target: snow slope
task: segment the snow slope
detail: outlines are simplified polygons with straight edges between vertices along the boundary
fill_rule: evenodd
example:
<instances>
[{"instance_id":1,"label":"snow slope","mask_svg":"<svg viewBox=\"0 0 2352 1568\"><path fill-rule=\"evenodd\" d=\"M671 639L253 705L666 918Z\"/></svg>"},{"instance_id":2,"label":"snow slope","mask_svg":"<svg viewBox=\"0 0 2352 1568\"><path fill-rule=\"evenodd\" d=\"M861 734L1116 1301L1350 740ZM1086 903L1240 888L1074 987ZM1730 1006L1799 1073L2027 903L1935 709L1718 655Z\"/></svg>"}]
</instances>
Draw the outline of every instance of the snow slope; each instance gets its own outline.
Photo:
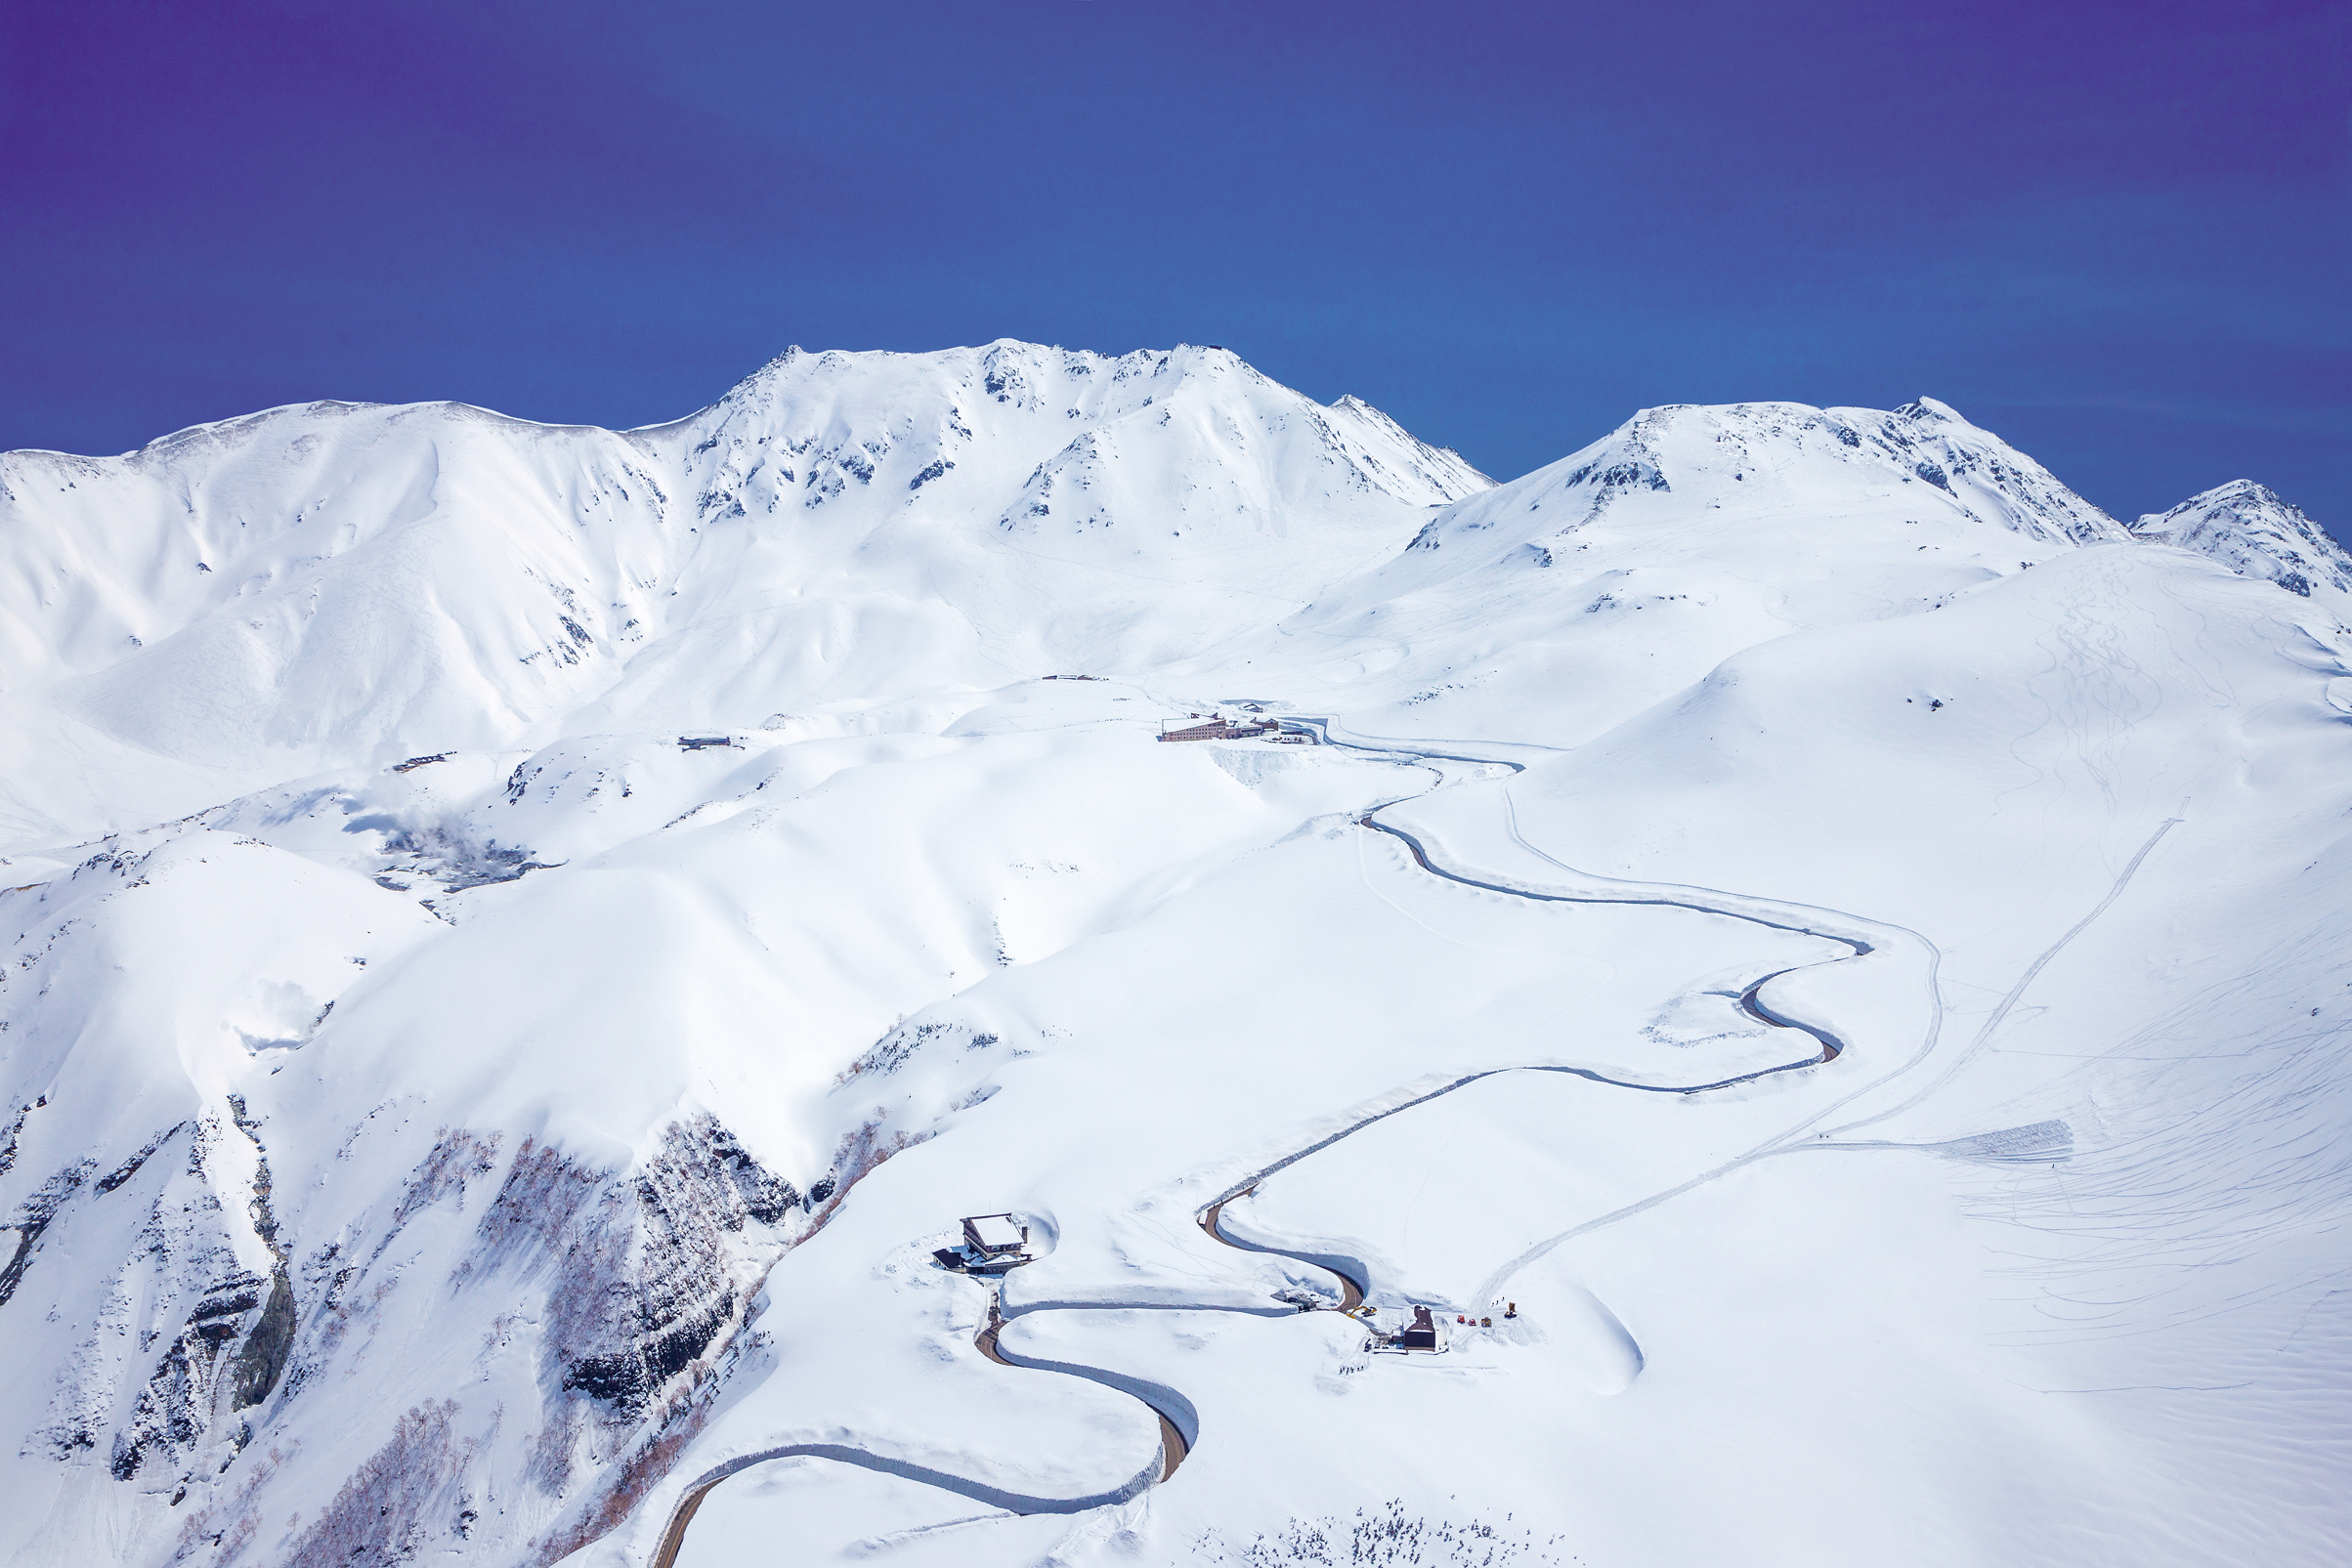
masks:
<instances>
[{"instance_id":1,"label":"snow slope","mask_svg":"<svg viewBox=\"0 0 2352 1568\"><path fill-rule=\"evenodd\" d=\"M1320 406L1214 348L1110 358L1007 342L930 355L788 353L691 419L632 433L536 426L459 406L306 405L192 429L119 458L0 457L0 1564L1026 1562L2333 1564L2347 1551L2346 1075L2352 683L2343 553L2284 501L2241 483L2127 530L1947 406L1656 408L1562 462L1499 487L1353 400ZM996 1285L936 1266L963 1213L1015 1211L1039 1256ZM1156 744L1163 723L1257 710L1285 718L1284 740ZM1444 1354L1396 1356L1367 1342L1423 1304L1448 1321Z\"/></svg>"}]
</instances>

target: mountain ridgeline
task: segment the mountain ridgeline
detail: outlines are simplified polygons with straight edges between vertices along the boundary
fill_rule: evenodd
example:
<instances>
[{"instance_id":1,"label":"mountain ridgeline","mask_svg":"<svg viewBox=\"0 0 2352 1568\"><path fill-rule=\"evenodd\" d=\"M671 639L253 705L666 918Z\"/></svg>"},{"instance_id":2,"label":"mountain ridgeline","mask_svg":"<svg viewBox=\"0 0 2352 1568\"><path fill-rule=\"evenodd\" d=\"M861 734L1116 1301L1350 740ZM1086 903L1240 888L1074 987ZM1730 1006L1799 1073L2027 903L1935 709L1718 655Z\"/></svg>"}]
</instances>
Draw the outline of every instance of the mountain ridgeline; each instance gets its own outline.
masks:
<instances>
[{"instance_id":1,"label":"mountain ridgeline","mask_svg":"<svg viewBox=\"0 0 2352 1568\"><path fill-rule=\"evenodd\" d=\"M2069 1509L2123 1472L2168 1478L2083 1529L2133 1561L2226 1560L2203 1521L2258 1504L2276 1561L2320 1561L2331 1487L2269 1475L2282 1432L2341 1380L2340 1235L2352 1182L2305 1158L2346 1136L2340 825L2352 706L2352 556L2285 499L2241 480L2125 527L1951 407L1666 406L1501 485L1353 397L1320 404L1214 347L1105 356L1007 341L931 354L787 352L690 418L634 431L534 424L466 405L310 403L188 429L121 456L0 455L0 1564L320 1568L426 1559L603 1568L649 1560L715 1482L788 1449L885 1472L842 1559L1206 1562L1218 1529L1299 1543L1390 1487L1579 1530L1577 1561L1731 1561L1703 1507L1636 1505L1604 1466L1704 1467L1736 1539L1785 1497L1802 1534L1868 1527L1846 1503L1963 1473L2020 1499L2059 1472L2018 1389L2215 1388L2207 1405L2073 1417L2127 1457L2046 1484ZM1318 1258L1384 1311L1450 1300L1465 1345L1511 1376L1382 1380ZM934 1263L959 1215L1018 1211L1035 1253L995 1293ZM1912 1386L1937 1427L1881 1432L1811 1391ZM2100 1349L1979 1363L2038 1334L2080 1301L2101 1302ZM1687 1446L1770 1428L1807 1462L1756 1474ZM1696 1365L1752 1320L1771 1345L1616 1401L1650 1365ZM1637 1255L1551 1248L1637 1211L1663 1225ZM1818 1148L1689 1206L1664 1205L1765 1148ZM1069 1536L1018 1535L1054 1511L969 1501L1108 1500ZM2021 1504L1988 1561L2043 1549L2058 1515ZM1784 1187L1892 1149L1928 1157L1849 1187ZM723 1555L730 1482L713 1493L679 1568ZM1779 1275L1747 1254L1810 1225L1833 1242ZM2194 1336L2250 1301L2280 1316L2219 1348ZM1886 1560L1917 1547L1851 1535L1807 1560ZM1824 1321L1906 1324L1888 1361ZM1389 1205L1477 1204L1390 1229Z\"/></svg>"}]
</instances>

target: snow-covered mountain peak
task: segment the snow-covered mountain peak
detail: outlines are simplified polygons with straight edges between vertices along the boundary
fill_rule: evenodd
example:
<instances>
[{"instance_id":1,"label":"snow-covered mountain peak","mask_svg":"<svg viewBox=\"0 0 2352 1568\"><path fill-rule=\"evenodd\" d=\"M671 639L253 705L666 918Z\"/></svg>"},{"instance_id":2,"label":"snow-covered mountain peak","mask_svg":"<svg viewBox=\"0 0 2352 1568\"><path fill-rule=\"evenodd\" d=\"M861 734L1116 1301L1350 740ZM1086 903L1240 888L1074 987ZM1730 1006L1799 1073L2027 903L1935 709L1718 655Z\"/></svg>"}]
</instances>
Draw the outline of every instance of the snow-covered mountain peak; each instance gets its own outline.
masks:
<instances>
[{"instance_id":1,"label":"snow-covered mountain peak","mask_svg":"<svg viewBox=\"0 0 2352 1568\"><path fill-rule=\"evenodd\" d=\"M1973 430L1974 426L1948 404L1933 397L1921 396L1892 411L1894 417L1918 424L1947 423Z\"/></svg>"},{"instance_id":2,"label":"snow-covered mountain peak","mask_svg":"<svg viewBox=\"0 0 2352 1568\"><path fill-rule=\"evenodd\" d=\"M1327 408L1262 376L1227 349L1186 345L1115 357L1002 339L984 346L919 354L787 351L692 419L637 434L654 449L681 442L701 519L769 517L792 507L877 526L909 509L992 514L1006 531L1086 530L1162 511L1160 480L1180 469L1192 485L1209 472L1231 478L1224 494L1195 510L1267 529L1272 505L1336 500L1348 491L1421 507L1461 498L1490 484L1455 454L1424 445L1357 398L1344 398ZM1100 485L1115 451L1150 472L1151 501Z\"/></svg>"},{"instance_id":3,"label":"snow-covered mountain peak","mask_svg":"<svg viewBox=\"0 0 2352 1568\"><path fill-rule=\"evenodd\" d=\"M2043 547L2119 540L2130 536L2121 525L2064 486L2040 464L1931 398L1889 411L1782 403L1664 406L1643 410L1605 438L1535 473L1447 509L1416 540L1417 548L1437 549L1454 540L1482 549L1481 534L1511 550L1531 546L1544 552L1601 520L1631 528L1711 512L1761 518L1796 509L1813 516L1883 513L1896 525L1931 519L1995 526Z\"/></svg>"},{"instance_id":4,"label":"snow-covered mountain peak","mask_svg":"<svg viewBox=\"0 0 2352 1568\"><path fill-rule=\"evenodd\" d=\"M532 423L460 403L294 405L184 431L118 458L15 453L0 463L0 680L18 694L54 686L55 706L115 741L209 768L275 749L295 772L414 752L544 742L566 721L610 727L656 708L725 728L835 701L1002 680L1034 669L1114 669L1190 652L1309 600L1331 581L1400 549L1428 510L1491 483L1354 398L1324 406L1211 346L1107 356L1008 340L925 354L788 350L690 418L628 432ZM725 642L734 680L716 688L670 637Z\"/></svg>"},{"instance_id":5,"label":"snow-covered mountain peak","mask_svg":"<svg viewBox=\"0 0 2352 1568\"><path fill-rule=\"evenodd\" d=\"M2130 528L2143 540L2193 550L2210 557L2241 575L2264 578L2306 598L2316 586L2352 594L2352 556L2303 511L2262 485L2240 479L2200 493L2163 513L2143 515Z\"/></svg>"}]
</instances>

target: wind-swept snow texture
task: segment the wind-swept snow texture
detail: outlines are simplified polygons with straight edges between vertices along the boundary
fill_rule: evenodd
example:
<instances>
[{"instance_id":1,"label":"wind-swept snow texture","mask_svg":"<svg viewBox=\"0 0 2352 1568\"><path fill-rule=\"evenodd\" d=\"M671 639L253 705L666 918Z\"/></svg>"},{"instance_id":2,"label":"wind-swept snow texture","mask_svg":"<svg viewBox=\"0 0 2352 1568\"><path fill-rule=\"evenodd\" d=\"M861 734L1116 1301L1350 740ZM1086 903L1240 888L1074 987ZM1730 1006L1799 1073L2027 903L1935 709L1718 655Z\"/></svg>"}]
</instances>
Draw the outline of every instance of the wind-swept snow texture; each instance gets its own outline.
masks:
<instances>
[{"instance_id":1,"label":"wind-swept snow texture","mask_svg":"<svg viewBox=\"0 0 2352 1568\"><path fill-rule=\"evenodd\" d=\"M0 456L0 1565L955 1563L1450 1564L2336 1564L2349 1557L2352 1116L2352 561L2293 506L2242 481L2126 529L1952 408L1661 407L1550 467L1499 487L1352 398L1318 405L1215 348L1108 357L1005 342L931 355L788 353L691 419L638 432L537 426L461 405L287 407L179 433L123 457ZM1035 1259L997 1281L939 1266L965 1214L1022 1221ZM1278 740L1156 742L1209 715L1282 721ZM1439 1354L1374 1346L1421 1305L1446 1324Z\"/></svg>"}]
</instances>

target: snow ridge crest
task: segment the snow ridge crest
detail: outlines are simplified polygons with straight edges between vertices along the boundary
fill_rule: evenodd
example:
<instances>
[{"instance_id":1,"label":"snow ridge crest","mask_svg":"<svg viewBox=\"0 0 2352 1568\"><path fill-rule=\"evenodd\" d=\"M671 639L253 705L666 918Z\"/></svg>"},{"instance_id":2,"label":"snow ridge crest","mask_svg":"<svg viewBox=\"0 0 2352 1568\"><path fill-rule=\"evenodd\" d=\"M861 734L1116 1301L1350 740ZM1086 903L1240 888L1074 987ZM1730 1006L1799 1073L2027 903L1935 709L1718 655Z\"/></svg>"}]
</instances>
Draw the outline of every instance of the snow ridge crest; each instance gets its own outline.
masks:
<instances>
[{"instance_id":1,"label":"snow ridge crest","mask_svg":"<svg viewBox=\"0 0 2352 1568\"><path fill-rule=\"evenodd\" d=\"M1817 512L1906 511L1995 525L2039 545L2070 546L2129 539L2123 525L2062 484L2042 465L1934 399L1920 398L1892 410L1814 406L1788 402L1666 405L1643 410L1600 442L1498 489L1458 503L1423 530L1414 546L1429 550L1519 518L1501 542L1550 552L1561 538L1604 517L1627 524L1709 511L1751 513L1799 507ZM1521 538L1530 526L1545 538Z\"/></svg>"}]
</instances>

